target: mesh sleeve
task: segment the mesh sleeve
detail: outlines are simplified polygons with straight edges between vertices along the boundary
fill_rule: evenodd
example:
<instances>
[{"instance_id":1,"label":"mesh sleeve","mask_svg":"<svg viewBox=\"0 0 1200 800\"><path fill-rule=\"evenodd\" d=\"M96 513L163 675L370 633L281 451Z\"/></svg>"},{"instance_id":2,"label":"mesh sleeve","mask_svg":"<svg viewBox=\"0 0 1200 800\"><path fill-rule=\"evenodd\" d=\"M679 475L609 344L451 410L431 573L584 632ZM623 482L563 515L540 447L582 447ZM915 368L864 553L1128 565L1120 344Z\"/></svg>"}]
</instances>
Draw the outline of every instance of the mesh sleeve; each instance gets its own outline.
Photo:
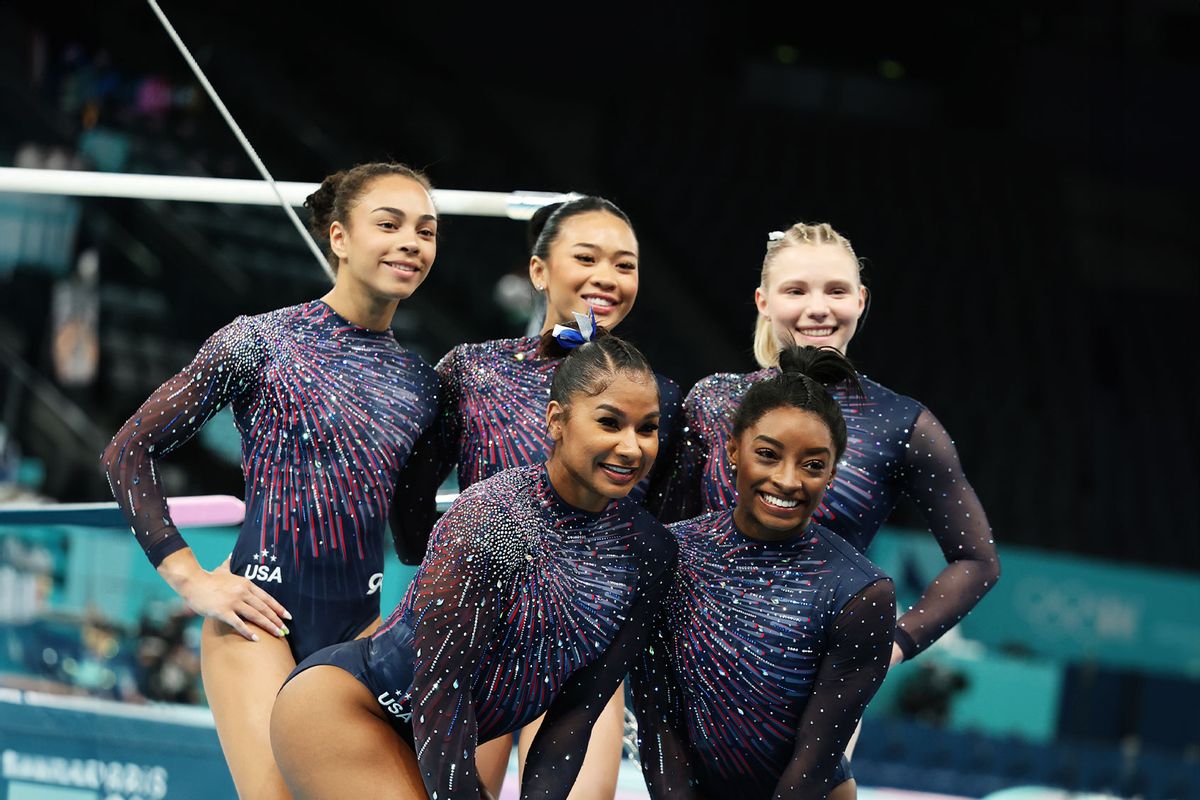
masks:
<instances>
[{"instance_id":1,"label":"mesh sleeve","mask_svg":"<svg viewBox=\"0 0 1200 800\"><path fill-rule=\"evenodd\" d=\"M436 366L438 378L438 412L435 421L416 442L399 476L389 516L395 550L400 562L419 566L425 555L430 534L436 519L436 492L452 469L459 451L461 424L458 414L461 391L458 349L454 348Z\"/></svg>"},{"instance_id":2,"label":"mesh sleeve","mask_svg":"<svg viewBox=\"0 0 1200 800\"><path fill-rule=\"evenodd\" d=\"M418 764L428 792L441 800L479 800L479 783L475 762L477 731L471 683L487 633L491 628L497 606L485 587L496 582L497 577L477 534L493 511L476 502L458 502L443 516L413 588L411 604L414 636L413 714L412 723Z\"/></svg>"},{"instance_id":3,"label":"mesh sleeve","mask_svg":"<svg viewBox=\"0 0 1200 800\"><path fill-rule=\"evenodd\" d=\"M840 612L830 633L828 649L821 661L812 691L800 720L794 754L777 783L774 798L810 798L820 800L833 788L830 784L838 764L866 706L879 687L888 669L895 624L895 593L891 580L882 579L872 583L850 599Z\"/></svg>"},{"instance_id":4,"label":"mesh sleeve","mask_svg":"<svg viewBox=\"0 0 1200 800\"><path fill-rule=\"evenodd\" d=\"M702 513L700 499L702 477L708 454L708 445L698 413L697 386L687 394L682 405L682 422L670 461L663 464L665 473L660 490L661 499L657 511L660 520L666 523L689 519Z\"/></svg>"},{"instance_id":5,"label":"mesh sleeve","mask_svg":"<svg viewBox=\"0 0 1200 800\"><path fill-rule=\"evenodd\" d=\"M649 486L644 504L647 509L657 517L661 517L674 464L677 458L676 454L679 447L682 415L680 393L677 385L669 379L658 378L660 394L659 448L655 463L649 476Z\"/></svg>"},{"instance_id":6,"label":"mesh sleeve","mask_svg":"<svg viewBox=\"0 0 1200 800\"><path fill-rule=\"evenodd\" d=\"M898 620L896 639L907 659L921 652L962 619L997 581L1000 573L998 556L986 516L979 500L964 474L952 439L932 413L924 409L914 424L903 472L904 490L917 504L946 558L947 565L925 589L919 601Z\"/></svg>"},{"instance_id":7,"label":"mesh sleeve","mask_svg":"<svg viewBox=\"0 0 1200 800\"><path fill-rule=\"evenodd\" d=\"M673 670L667 657L667 644L663 637L665 620L661 615L645 649L634 665L631 674L631 688L634 709L638 724L638 750L644 779L652 800L699 797L685 731L682 700Z\"/></svg>"},{"instance_id":8,"label":"mesh sleeve","mask_svg":"<svg viewBox=\"0 0 1200 800\"><path fill-rule=\"evenodd\" d=\"M566 798L577 776L586 752L592 728L604 708L644 649L655 612L665 595L665 579L675 567L673 555L668 563L652 563L642 567L648 572L639 579L638 596L612 643L598 659L571 675L548 710L527 757L521 794L522 800L540 800L544 798Z\"/></svg>"},{"instance_id":9,"label":"mesh sleeve","mask_svg":"<svg viewBox=\"0 0 1200 800\"><path fill-rule=\"evenodd\" d=\"M103 454L102 463L112 491L124 516L151 563L156 567L170 554L187 546L170 517L166 496L156 469L157 460L168 455L193 436L211 417L252 384L262 355L248 318L240 317L209 338L189 365L158 388L115 435Z\"/></svg>"}]
</instances>

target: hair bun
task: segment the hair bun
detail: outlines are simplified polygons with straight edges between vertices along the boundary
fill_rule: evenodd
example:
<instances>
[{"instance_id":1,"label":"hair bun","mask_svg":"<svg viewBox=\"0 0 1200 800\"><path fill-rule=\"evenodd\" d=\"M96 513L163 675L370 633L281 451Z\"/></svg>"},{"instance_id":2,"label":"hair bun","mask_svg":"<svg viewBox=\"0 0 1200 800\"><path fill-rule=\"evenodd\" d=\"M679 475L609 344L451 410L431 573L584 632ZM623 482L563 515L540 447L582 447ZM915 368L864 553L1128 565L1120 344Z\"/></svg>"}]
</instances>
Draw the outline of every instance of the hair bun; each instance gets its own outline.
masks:
<instances>
[{"instance_id":1,"label":"hair bun","mask_svg":"<svg viewBox=\"0 0 1200 800\"><path fill-rule=\"evenodd\" d=\"M573 353L600 339L610 335L609 329L597 324L590 340L574 348L567 348L555 338L552 330L541 335L537 351L539 358L560 358L568 356ZM575 321L571 321L563 326L578 331L579 327Z\"/></svg>"},{"instance_id":2,"label":"hair bun","mask_svg":"<svg viewBox=\"0 0 1200 800\"><path fill-rule=\"evenodd\" d=\"M829 386L849 380L857 384L857 374L851 362L834 347L791 346L782 349L779 355L779 365L782 374L804 376L816 381L822 385Z\"/></svg>"},{"instance_id":3,"label":"hair bun","mask_svg":"<svg viewBox=\"0 0 1200 800\"><path fill-rule=\"evenodd\" d=\"M309 230L319 241L327 241L329 237L329 230L338 188L346 174L345 170L334 173L326 177L315 191L306 198L303 205L310 213Z\"/></svg>"}]
</instances>

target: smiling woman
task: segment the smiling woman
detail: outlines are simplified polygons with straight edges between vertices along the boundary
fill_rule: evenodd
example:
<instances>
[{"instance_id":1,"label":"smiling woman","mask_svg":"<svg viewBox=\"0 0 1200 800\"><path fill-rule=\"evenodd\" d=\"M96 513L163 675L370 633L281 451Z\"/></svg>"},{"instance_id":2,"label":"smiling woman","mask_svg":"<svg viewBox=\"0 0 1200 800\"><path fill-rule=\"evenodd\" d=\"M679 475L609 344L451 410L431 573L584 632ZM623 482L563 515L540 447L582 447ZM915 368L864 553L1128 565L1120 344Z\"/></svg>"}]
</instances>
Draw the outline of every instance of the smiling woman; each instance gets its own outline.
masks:
<instances>
[{"instance_id":1,"label":"smiling woman","mask_svg":"<svg viewBox=\"0 0 1200 800\"><path fill-rule=\"evenodd\" d=\"M786 349L781 356L781 374L751 387L736 413L727 453L740 495L736 507L670 526L680 545L680 560L671 594L632 680L638 717L641 764L652 797L821 798L847 778L841 757L857 721L887 672L894 625L894 590L889 579L845 540L811 521L848 441L841 410L823 383L857 383L848 364L834 349Z\"/></svg>"},{"instance_id":2,"label":"smiling woman","mask_svg":"<svg viewBox=\"0 0 1200 800\"><path fill-rule=\"evenodd\" d=\"M554 448L546 463L506 470L466 489L435 526L425 558L404 601L374 636L324 649L299 665L277 698L271 721L272 746L294 797L361 797L472 800L489 796L476 761L477 745L545 719L528 752L522 775L521 797L566 797L585 762L592 728L644 647L650 618L662 600L675 557L674 539L644 508L626 499L638 478L651 467L657 449L658 389L648 362L636 349L615 337L602 337L574 349L557 370L543 420Z\"/></svg>"},{"instance_id":3,"label":"smiling woman","mask_svg":"<svg viewBox=\"0 0 1200 800\"><path fill-rule=\"evenodd\" d=\"M437 375L420 357L401 347L389 328L398 304L411 295L427 274L436 254L436 218L425 177L401 164L365 164L328 177L307 201L315 234L329 243L328 258L336 270L336 286L322 299L252 317L240 317L210 337L191 364L156 390L114 437L103 456L110 485L141 546L166 581L204 620L201 645L203 681L225 755L240 796L286 798L287 790L272 757L267 738L271 701L296 663L322 647L362 635L378 626L385 518L413 444L435 418ZM230 403L242 438L247 514L230 560L211 572L203 569L171 520L156 465Z\"/></svg>"},{"instance_id":4,"label":"smiling woman","mask_svg":"<svg viewBox=\"0 0 1200 800\"><path fill-rule=\"evenodd\" d=\"M926 589L920 601L897 620L891 663L914 657L953 627L974 607L999 577L999 560L984 510L962 469L954 442L935 416L920 403L862 375L862 394L837 385L831 389L847 425L849 444L821 504L813 512L814 518L864 554L903 493L914 499L948 562ZM745 374L719 373L700 380L683 403L686 430L663 502L663 519L675 520L735 506L743 488L729 465L733 413L752 388L779 375L781 350L792 345L828 346L844 353L858 329L869 302L860 274L860 263L850 242L827 223L798 223L783 231L770 232L755 297L758 314L753 350L762 370ZM853 797L853 785L848 781L837 800Z\"/></svg>"},{"instance_id":5,"label":"smiling woman","mask_svg":"<svg viewBox=\"0 0 1200 800\"><path fill-rule=\"evenodd\" d=\"M627 216L615 204L603 198L590 196L541 208L530 221L530 279L535 289L545 294L547 311L540 335L463 344L452 349L437 365L441 389L438 423L414 453L406 482L413 487L410 503L395 505L392 527L401 561L420 563L433 521L436 489L456 464L460 490L509 468L541 462L554 444L544 418L554 382L570 359L550 334L558 324L571 324L575 314L593 315L602 330L611 331L629 314L637 298L640 268L638 240ZM624 733L624 704L618 691L593 733L593 744L571 800L611 800L615 793ZM653 468L647 460L632 482L630 497L656 513L677 437L681 393L671 380L655 373L660 413L656 435L659 457ZM498 795L509 762L509 736L481 747L480 760L485 783ZM536 731L536 723L522 730L518 745L526 753ZM619 466L608 473L615 480Z\"/></svg>"},{"instance_id":6,"label":"smiling woman","mask_svg":"<svg viewBox=\"0 0 1200 800\"><path fill-rule=\"evenodd\" d=\"M334 288L322 299L349 319L360 319L365 326L383 330L389 327L399 302L412 294L426 278L437 252L437 217L430 193L431 186L423 175L403 165L375 162L329 176L305 203L312 216L310 228L315 237L328 243L327 257L337 276Z\"/></svg>"}]
</instances>

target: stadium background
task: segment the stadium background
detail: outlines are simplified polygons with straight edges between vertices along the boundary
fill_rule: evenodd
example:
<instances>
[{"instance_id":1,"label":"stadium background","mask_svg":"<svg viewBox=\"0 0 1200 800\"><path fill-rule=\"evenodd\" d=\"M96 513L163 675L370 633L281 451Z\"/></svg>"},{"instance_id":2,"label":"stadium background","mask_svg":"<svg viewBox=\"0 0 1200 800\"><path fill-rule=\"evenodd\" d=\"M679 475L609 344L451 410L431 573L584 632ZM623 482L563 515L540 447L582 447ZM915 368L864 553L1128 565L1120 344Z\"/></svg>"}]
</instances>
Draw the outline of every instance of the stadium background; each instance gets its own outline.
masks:
<instances>
[{"instance_id":1,"label":"stadium background","mask_svg":"<svg viewBox=\"0 0 1200 800\"><path fill-rule=\"evenodd\" d=\"M1200 707L1199 406L1189 316L1197 301L1196 156L1199 10L1184 0L836 11L599 5L393 7L354 1L309 10L279 3L164 6L276 178L309 181L356 162L392 157L426 169L439 188L578 191L609 196L633 217L643 254L639 305L621 329L685 389L705 373L751 369L752 298L767 232L800 220L830 220L863 256L875 303L849 354L867 375L925 402L952 432L1001 545L1004 578L951 642L896 670L871 708L855 767L865 785L977 797L1013 785L1038 784L1151 797L1200 797L1200 724L1180 709ZM97 454L132 409L225 321L319 296L327 282L278 208L0 194L0 500L106 501ZM255 178L253 169L146 6L16 2L0 6L0 165ZM121 530L24 524L0 526L0 669L14 723L0 725L5 781L49 786L12 743L87 712L28 704L28 691L81 693L127 701L201 702L191 625ZM399 339L434 361L455 343L521 333L530 313L523 225L509 220L449 217L433 274L395 319ZM163 470L173 494L243 493L232 421L221 417ZM909 593L927 583L941 556L912 507L901 506L872 554ZM190 535L217 560L228 530ZM140 717L125 740L171 741Z\"/></svg>"}]
</instances>

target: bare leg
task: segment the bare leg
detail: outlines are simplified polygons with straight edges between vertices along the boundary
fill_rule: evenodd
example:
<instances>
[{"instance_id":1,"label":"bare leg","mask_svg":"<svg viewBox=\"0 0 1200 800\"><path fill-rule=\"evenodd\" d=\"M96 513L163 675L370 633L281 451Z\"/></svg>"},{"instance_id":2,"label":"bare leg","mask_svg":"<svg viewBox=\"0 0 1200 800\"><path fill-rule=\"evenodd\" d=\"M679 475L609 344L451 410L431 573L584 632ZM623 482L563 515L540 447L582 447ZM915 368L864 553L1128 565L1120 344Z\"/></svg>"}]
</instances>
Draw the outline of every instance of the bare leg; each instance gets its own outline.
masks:
<instances>
[{"instance_id":1,"label":"bare leg","mask_svg":"<svg viewBox=\"0 0 1200 800\"><path fill-rule=\"evenodd\" d=\"M479 745L476 752L476 767L482 784L486 787L493 797L499 797L505 780L512 747L513 738L511 734L507 734Z\"/></svg>"},{"instance_id":2,"label":"bare leg","mask_svg":"<svg viewBox=\"0 0 1200 800\"><path fill-rule=\"evenodd\" d=\"M853 752L856 746L860 736L862 727L862 721L860 717L859 722L849 741L845 750L845 756L848 761L852 759Z\"/></svg>"},{"instance_id":3,"label":"bare leg","mask_svg":"<svg viewBox=\"0 0 1200 800\"><path fill-rule=\"evenodd\" d=\"M375 800L428 800L413 749L391 728L368 689L343 669L331 666L314 666L297 675L280 691L271 720L271 743L280 769L296 800L328 800L332 798L371 798Z\"/></svg>"},{"instance_id":4,"label":"bare leg","mask_svg":"<svg viewBox=\"0 0 1200 800\"><path fill-rule=\"evenodd\" d=\"M857 785L855 779L851 778L834 788L827 796L827 800L856 800L857 796Z\"/></svg>"},{"instance_id":5,"label":"bare leg","mask_svg":"<svg viewBox=\"0 0 1200 800\"><path fill-rule=\"evenodd\" d=\"M857 785L855 780L852 778L833 788L828 796L828 800L856 800L857 796ZM862 724L861 718L845 750L845 757L849 762L861 732Z\"/></svg>"},{"instance_id":6,"label":"bare leg","mask_svg":"<svg viewBox=\"0 0 1200 800\"><path fill-rule=\"evenodd\" d=\"M202 630L201 655L202 678L224 755L240 797L256 800L282 800L290 796L273 758L269 739L271 711L275 696L296 664L285 640L261 635L257 642L247 640L225 623L206 618Z\"/></svg>"},{"instance_id":7,"label":"bare leg","mask_svg":"<svg viewBox=\"0 0 1200 800\"><path fill-rule=\"evenodd\" d=\"M624 731L624 687L623 683L606 705L592 730L586 755L575 783L568 796L568 800L612 800L615 796L622 752ZM526 757L545 715L522 728L518 741L519 763L523 769Z\"/></svg>"}]
</instances>

